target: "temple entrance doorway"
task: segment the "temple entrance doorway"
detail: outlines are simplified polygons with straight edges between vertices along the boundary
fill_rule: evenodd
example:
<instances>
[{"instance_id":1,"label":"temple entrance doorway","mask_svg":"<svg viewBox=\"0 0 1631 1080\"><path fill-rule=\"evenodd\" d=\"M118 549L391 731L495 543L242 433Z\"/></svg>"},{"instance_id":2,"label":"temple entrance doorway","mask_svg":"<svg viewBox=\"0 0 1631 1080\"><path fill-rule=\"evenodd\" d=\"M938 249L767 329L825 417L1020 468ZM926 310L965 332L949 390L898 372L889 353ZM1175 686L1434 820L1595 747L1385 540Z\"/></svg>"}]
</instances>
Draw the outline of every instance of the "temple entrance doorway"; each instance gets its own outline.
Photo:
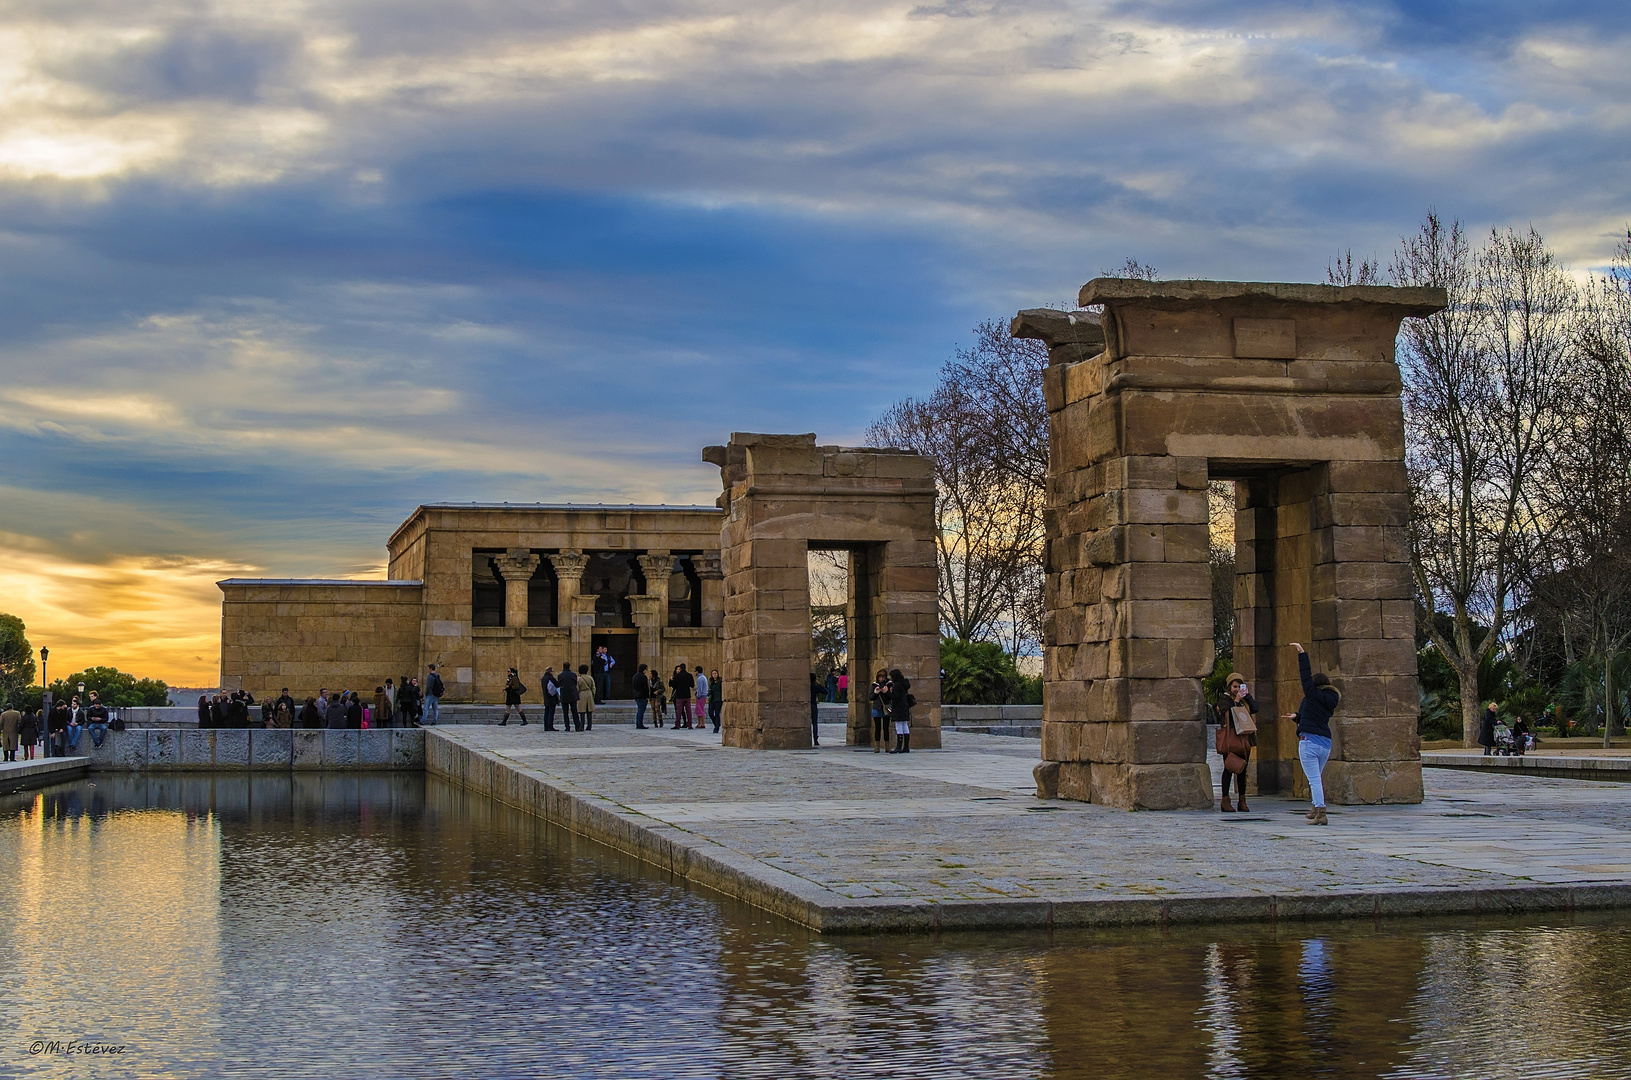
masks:
<instances>
[{"instance_id":1,"label":"temple entrance doorway","mask_svg":"<svg viewBox=\"0 0 1631 1080\"><path fill-rule=\"evenodd\" d=\"M638 629L598 629L592 634L590 651L594 652L604 645L615 662L610 674L610 700L629 700L633 698L632 681L638 662Z\"/></svg>"}]
</instances>

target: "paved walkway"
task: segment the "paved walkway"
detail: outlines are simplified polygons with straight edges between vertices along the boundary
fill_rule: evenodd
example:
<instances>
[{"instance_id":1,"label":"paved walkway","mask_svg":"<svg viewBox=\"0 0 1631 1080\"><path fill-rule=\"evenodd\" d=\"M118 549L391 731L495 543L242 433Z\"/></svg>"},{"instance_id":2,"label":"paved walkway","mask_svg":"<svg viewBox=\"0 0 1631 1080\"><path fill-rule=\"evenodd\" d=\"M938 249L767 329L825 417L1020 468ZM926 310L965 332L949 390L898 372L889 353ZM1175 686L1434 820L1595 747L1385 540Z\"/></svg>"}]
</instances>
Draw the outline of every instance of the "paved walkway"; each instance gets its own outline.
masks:
<instances>
[{"instance_id":1,"label":"paved walkway","mask_svg":"<svg viewBox=\"0 0 1631 1080\"><path fill-rule=\"evenodd\" d=\"M1035 798L1031 772L1038 748L1034 740L945 732L945 749L894 757L842 747L842 727L824 729L826 747L813 751L753 752L722 748L713 734L616 728L584 734L547 733L535 727L439 729L437 735L538 786L539 795L517 796L516 776L472 781L580 830L757 903L760 893L731 883L743 875L789 893L814 912L805 921L828 929L900 924L885 908L908 904L918 925L1005 925L1192 920L1438 911L1540 910L1582 906L1631 906L1631 832L1621 787L1581 781L1429 770L1421 806L1333 807L1326 829L1304 824L1304 805L1277 798L1253 799L1253 813L1137 812ZM599 824L573 803L607 811Z\"/></svg>"},{"instance_id":2,"label":"paved walkway","mask_svg":"<svg viewBox=\"0 0 1631 1080\"><path fill-rule=\"evenodd\" d=\"M0 792L8 792L43 786L69 778L87 769L89 758L77 757L20 759L15 762L0 762ZM85 741L90 742L87 735Z\"/></svg>"}]
</instances>

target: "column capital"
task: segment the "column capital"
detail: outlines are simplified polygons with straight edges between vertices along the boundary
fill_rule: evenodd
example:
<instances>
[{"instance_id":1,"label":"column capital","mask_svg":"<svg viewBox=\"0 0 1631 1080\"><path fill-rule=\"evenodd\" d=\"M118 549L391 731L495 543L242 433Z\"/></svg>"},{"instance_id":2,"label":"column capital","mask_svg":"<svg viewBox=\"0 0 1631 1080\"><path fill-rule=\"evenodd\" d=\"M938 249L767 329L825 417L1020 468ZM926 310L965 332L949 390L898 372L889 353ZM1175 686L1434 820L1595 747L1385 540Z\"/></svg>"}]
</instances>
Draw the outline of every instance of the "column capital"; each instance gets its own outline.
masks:
<instances>
[{"instance_id":1,"label":"column capital","mask_svg":"<svg viewBox=\"0 0 1631 1080\"><path fill-rule=\"evenodd\" d=\"M720 552L716 550L691 556L690 560L699 578L703 580L723 580L722 558Z\"/></svg>"},{"instance_id":2,"label":"column capital","mask_svg":"<svg viewBox=\"0 0 1631 1080\"><path fill-rule=\"evenodd\" d=\"M573 549L546 556L555 570L558 581L564 584L570 581L575 588L581 578L590 558L580 550Z\"/></svg>"},{"instance_id":3,"label":"column capital","mask_svg":"<svg viewBox=\"0 0 1631 1080\"><path fill-rule=\"evenodd\" d=\"M671 572L673 561L672 553L665 550L653 550L637 556L636 559L645 577L649 586L654 578L660 578L665 581Z\"/></svg>"},{"instance_id":4,"label":"column capital","mask_svg":"<svg viewBox=\"0 0 1631 1080\"><path fill-rule=\"evenodd\" d=\"M510 548L504 555L493 560L499 572L507 581L528 581L541 563L540 557L523 548Z\"/></svg>"}]
</instances>

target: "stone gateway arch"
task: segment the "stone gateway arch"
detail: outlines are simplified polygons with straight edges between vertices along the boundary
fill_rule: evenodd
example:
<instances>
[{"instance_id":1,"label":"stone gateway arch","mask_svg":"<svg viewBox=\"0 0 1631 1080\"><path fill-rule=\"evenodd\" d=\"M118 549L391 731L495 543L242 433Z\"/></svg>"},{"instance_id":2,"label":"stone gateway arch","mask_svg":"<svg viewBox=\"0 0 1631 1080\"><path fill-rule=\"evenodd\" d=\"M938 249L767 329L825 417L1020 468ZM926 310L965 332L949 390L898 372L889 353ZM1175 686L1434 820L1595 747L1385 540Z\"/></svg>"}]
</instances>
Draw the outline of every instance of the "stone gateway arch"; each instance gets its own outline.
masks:
<instances>
[{"instance_id":1,"label":"stone gateway arch","mask_svg":"<svg viewBox=\"0 0 1631 1080\"><path fill-rule=\"evenodd\" d=\"M1078 302L1099 312L1025 311L1013 321L1013 336L1041 340L1050 348L1045 388L1050 424L1044 660L1045 697L1039 794L1132 808L1199 808L1212 806L1202 686L1214 658L1207 492L1210 479L1235 483L1235 666L1253 686L1261 709L1254 781L1261 792L1307 792L1296 759L1295 725L1275 718L1296 708L1301 692L1290 642L1301 642L1343 692L1324 789L1334 803L1420 802L1423 787L1415 736L1418 707L1401 382L1393 350L1400 322L1445 308L1440 289L1100 278L1084 285Z\"/></svg>"}]
</instances>

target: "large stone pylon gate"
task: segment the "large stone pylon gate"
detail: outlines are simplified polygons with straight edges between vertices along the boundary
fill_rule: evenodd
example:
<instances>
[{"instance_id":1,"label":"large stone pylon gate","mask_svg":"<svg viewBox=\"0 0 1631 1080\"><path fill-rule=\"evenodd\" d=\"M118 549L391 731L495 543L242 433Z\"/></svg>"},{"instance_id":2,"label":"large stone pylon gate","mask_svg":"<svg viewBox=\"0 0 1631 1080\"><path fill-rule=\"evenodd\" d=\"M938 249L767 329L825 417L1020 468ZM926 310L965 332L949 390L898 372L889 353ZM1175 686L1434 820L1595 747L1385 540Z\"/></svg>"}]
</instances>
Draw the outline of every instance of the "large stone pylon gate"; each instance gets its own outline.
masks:
<instances>
[{"instance_id":1,"label":"large stone pylon gate","mask_svg":"<svg viewBox=\"0 0 1631 1080\"><path fill-rule=\"evenodd\" d=\"M1413 744L1418 708L1401 385L1393 348L1401 320L1442 310L1445 294L1437 289L1099 278L1082 287L1081 312L1022 311L1012 333L1049 344L1050 450L1042 786L1062 797L1130 808L1198 808L1212 805L1201 682L1214 662L1207 489L1212 478L1235 481L1235 666L1252 684L1261 709L1254 779L1259 790L1304 793L1294 724L1276 719L1301 700L1293 642L1301 642L1343 693L1324 787L1333 803L1418 802L1422 796L1420 761Z\"/></svg>"},{"instance_id":2,"label":"large stone pylon gate","mask_svg":"<svg viewBox=\"0 0 1631 1080\"><path fill-rule=\"evenodd\" d=\"M725 745L765 749L809 748L812 743L810 723L811 632L808 555L811 549L840 549L849 552L848 647L851 688L847 742L870 746L872 735L867 689L876 668L900 668L910 681L917 704L912 713L913 749L940 747L939 660L933 462L903 450L817 446L814 435L733 434L728 445L705 448L703 459L721 467L724 492L718 504L729 513L720 535L725 591L722 676L726 690L721 719Z\"/></svg>"}]
</instances>

